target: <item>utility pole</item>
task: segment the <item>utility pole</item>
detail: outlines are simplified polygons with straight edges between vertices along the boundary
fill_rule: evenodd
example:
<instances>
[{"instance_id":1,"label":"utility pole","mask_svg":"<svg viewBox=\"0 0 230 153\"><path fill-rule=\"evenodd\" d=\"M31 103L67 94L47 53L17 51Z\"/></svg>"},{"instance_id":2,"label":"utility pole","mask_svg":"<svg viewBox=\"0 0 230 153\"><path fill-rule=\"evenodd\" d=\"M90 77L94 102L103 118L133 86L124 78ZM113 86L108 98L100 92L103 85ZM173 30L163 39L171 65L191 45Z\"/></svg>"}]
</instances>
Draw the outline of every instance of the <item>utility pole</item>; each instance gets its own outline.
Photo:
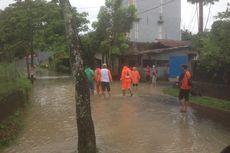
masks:
<instances>
[{"instance_id":1,"label":"utility pole","mask_svg":"<svg viewBox=\"0 0 230 153\"><path fill-rule=\"evenodd\" d=\"M198 32L201 33L203 32L203 0L200 0L199 3L199 17L198 28Z\"/></svg>"}]
</instances>

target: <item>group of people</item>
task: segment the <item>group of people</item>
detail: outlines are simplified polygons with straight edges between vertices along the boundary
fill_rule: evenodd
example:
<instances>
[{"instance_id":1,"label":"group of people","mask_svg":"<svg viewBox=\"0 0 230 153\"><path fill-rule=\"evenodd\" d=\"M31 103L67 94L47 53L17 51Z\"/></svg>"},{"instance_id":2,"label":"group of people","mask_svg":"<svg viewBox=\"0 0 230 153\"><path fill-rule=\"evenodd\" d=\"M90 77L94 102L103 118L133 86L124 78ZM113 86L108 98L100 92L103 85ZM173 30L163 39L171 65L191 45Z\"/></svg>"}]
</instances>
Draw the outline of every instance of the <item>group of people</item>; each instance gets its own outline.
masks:
<instances>
[{"instance_id":1,"label":"group of people","mask_svg":"<svg viewBox=\"0 0 230 153\"><path fill-rule=\"evenodd\" d=\"M85 75L86 73L88 87L92 95L94 94L94 81L95 83L97 95L98 93L99 95L101 90L102 92L102 93L104 96L104 98L106 89L110 97L111 95L110 90L110 84L112 81L112 76L110 70L108 69L106 64L104 64L103 63L102 68L96 68L94 72L90 67L87 67L85 70Z\"/></svg>"},{"instance_id":2,"label":"group of people","mask_svg":"<svg viewBox=\"0 0 230 153\"><path fill-rule=\"evenodd\" d=\"M94 72L90 67L85 68L85 73L87 77L87 81L89 89L92 95L93 93L94 95L94 83L95 81L95 85L97 94L100 94L101 91L103 95L105 98L105 91L107 91L109 96L111 96L111 93L110 84L112 81L112 76L110 70L108 69L106 64L102 64L102 68L96 68ZM134 67L131 69L127 66L123 66L121 73L120 82L121 80L121 88L123 96L125 96L127 91L129 92L131 97L132 96L137 92L137 88L141 77L136 67ZM181 112L186 112L187 110L189 99L189 95L191 88L191 81L190 83L191 78L191 74L189 70L187 65L182 65L182 73L179 78L179 90L180 88L179 95L179 99L181 106ZM152 83L156 85L157 74L157 70L155 66L156 65L153 65L152 76ZM146 78L147 80L151 78L150 75L150 67L147 66L146 71ZM133 86L132 90L131 88L131 83Z\"/></svg>"},{"instance_id":3,"label":"group of people","mask_svg":"<svg viewBox=\"0 0 230 153\"><path fill-rule=\"evenodd\" d=\"M111 96L111 93L110 84L112 81L112 76L110 70L108 69L106 64L104 64L103 63L102 68L96 68L94 72L90 67L87 67L85 70L85 75L86 73L88 87L92 96L94 93L94 86L95 84L97 94L103 93L102 94L105 98L105 91L107 91L109 96ZM121 88L123 96L125 96L127 90L129 92L131 96L135 93L137 92L137 88L141 77L140 78L140 74L135 66L134 68L133 66L132 71L128 66L124 66L122 70L120 79L121 81ZM133 90L131 90L131 84L133 84Z\"/></svg>"},{"instance_id":4,"label":"group of people","mask_svg":"<svg viewBox=\"0 0 230 153\"><path fill-rule=\"evenodd\" d=\"M139 73L136 67L133 67L132 70L127 66L124 66L122 69L120 80L121 80L121 87L123 96L125 96L127 89L132 97L133 93L136 93L137 91L137 89L140 79L141 78ZM133 92L131 89L131 82L133 85Z\"/></svg>"}]
</instances>

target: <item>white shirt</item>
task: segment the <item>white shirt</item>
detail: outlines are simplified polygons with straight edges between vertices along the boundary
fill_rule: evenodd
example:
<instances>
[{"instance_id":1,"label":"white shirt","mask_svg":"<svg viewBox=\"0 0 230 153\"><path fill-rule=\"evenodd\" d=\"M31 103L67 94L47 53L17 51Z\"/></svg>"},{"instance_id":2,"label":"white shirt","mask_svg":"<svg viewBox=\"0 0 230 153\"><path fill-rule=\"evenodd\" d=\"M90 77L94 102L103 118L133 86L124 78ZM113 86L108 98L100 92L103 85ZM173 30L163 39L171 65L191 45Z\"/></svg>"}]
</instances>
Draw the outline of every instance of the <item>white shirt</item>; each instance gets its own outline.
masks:
<instances>
[{"instance_id":1,"label":"white shirt","mask_svg":"<svg viewBox=\"0 0 230 153\"><path fill-rule=\"evenodd\" d=\"M110 82L109 75L109 70L105 68L102 68L101 71L101 82Z\"/></svg>"}]
</instances>

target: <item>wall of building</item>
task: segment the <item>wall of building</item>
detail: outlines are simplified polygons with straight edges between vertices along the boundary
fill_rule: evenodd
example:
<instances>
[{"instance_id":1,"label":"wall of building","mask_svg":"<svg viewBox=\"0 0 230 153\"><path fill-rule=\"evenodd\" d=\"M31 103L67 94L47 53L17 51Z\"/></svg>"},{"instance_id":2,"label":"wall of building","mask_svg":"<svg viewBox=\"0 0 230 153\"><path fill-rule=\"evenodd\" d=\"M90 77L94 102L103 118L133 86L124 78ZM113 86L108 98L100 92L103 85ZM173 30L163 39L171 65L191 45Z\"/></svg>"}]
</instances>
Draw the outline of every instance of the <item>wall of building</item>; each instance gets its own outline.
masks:
<instances>
[{"instance_id":1,"label":"wall of building","mask_svg":"<svg viewBox=\"0 0 230 153\"><path fill-rule=\"evenodd\" d=\"M160 32L160 27L158 23L159 18L161 15L161 7L159 7L161 4L161 0L123 0L123 5L127 6L131 3L135 5L138 11L137 12L138 18L140 19L139 22L135 23L134 24L129 36L131 41L138 42L154 42L156 38L165 39L169 39L180 40L180 33L181 11L181 0L176 0L172 1L168 0L162 0L162 4L166 4L162 6L162 18L164 22L165 23L161 24L162 28L162 32Z\"/></svg>"}]
</instances>

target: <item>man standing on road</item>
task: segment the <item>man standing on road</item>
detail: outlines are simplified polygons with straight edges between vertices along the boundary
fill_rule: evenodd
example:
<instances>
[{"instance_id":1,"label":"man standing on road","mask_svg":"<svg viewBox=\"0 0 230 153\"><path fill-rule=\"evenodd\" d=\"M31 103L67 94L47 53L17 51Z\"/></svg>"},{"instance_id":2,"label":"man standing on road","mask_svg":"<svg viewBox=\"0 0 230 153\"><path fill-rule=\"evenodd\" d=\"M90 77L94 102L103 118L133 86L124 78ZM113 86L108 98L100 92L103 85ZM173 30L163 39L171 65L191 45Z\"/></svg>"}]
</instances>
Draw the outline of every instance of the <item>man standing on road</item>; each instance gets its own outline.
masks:
<instances>
[{"instance_id":1,"label":"man standing on road","mask_svg":"<svg viewBox=\"0 0 230 153\"><path fill-rule=\"evenodd\" d=\"M112 77L111 73L109 69L107 69L107 65L105 64L103 64L102 67L101 72L100 70L101 74L101 81L102 93L104 97L106 97L105 92L106 89L109 95L110 96L111 96L110 89L111 91L110 86L110 82L112 82Z\"/></svg>"},{"instance_id":2,"label":"man standing on road","mask_svg":"<svg viewBox=\"0 0 230 153\"><path fill-rule=\"evenodd\" d=\"M190 81L189 81L191 78L191 74L188 70L188 66L186 65L182 65L183 72L182 73L180 76L179 80L180 82L179 100L180 100L181 107L180 111L183 112L187 112L187 110L189 99L189 94L191 87Z\"/></svg>"},{"instance_id":3,"label":"man standing on road","mask_svg":"<svg viewBox=\"0 0 230 153\"><path fill-rule=\"evenodd\" d=\"M85 68L85 73L87 77L87 81L88 87L90 91L91 94L94 95L94 81L93 83L94 76L94 72L91 68L87 66L86 70Z\"/></svg>"}]
</instances>

